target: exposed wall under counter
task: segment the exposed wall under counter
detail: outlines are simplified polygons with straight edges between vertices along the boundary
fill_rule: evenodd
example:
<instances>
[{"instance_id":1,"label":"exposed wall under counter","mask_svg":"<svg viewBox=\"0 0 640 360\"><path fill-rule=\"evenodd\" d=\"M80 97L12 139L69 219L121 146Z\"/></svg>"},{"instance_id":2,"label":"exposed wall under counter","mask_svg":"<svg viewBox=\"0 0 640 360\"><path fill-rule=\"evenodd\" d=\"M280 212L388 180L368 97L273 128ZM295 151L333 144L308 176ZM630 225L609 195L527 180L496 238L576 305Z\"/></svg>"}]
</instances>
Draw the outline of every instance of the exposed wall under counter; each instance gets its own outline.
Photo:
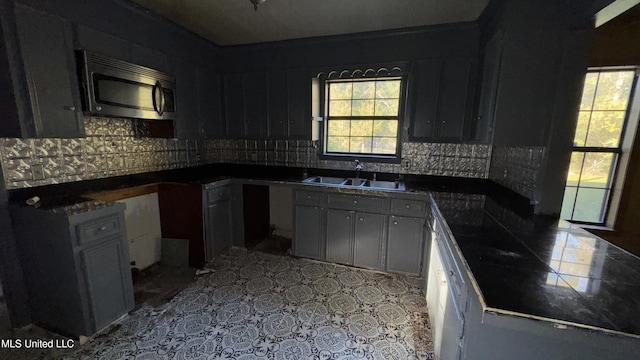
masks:
<instances>
[{"instance_id":1,"label":"exposed wall under counter","mask_svg":"<svg viewBox=\"0 0 640 360\"><path fill-rule=\"evenodd\" d=\"M346 170L353 170L352 161L319 160L318 151L310 140L240 140L135 138L130 119L90 117L84 117L86 138L62 139L52 138L36 139L0 138L0 154L6 189L15 189L173 169L219 163L248 164ZM492 146L483 144L455 144L402 142L402 157L411 160L411 167L407 170L399 164L368 162L363 163L365 172L450 176L469 178L488 178Z\"/></svg>"}]
</instances>

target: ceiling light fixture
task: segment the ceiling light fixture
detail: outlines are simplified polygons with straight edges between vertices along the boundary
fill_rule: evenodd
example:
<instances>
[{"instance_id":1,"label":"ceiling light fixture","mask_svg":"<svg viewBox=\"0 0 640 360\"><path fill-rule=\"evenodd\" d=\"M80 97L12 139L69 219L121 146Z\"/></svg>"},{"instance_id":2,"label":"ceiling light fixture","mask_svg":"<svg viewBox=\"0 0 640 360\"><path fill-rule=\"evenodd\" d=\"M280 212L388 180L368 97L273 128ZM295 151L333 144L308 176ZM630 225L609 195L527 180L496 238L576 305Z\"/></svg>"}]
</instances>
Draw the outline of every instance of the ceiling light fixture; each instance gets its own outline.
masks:
<instances>
[{"instance_id":1,"label":"ceiling light fixture","mask_svg":"<svg viewBox=\"0 0 640 360\"><path fill-rule=\"evenodd\" d=\"M259 10L258 9L258 5L266 1L267 0L250 0L251 2L254 6L255 11Z\"/></svg>"}]
</instances>

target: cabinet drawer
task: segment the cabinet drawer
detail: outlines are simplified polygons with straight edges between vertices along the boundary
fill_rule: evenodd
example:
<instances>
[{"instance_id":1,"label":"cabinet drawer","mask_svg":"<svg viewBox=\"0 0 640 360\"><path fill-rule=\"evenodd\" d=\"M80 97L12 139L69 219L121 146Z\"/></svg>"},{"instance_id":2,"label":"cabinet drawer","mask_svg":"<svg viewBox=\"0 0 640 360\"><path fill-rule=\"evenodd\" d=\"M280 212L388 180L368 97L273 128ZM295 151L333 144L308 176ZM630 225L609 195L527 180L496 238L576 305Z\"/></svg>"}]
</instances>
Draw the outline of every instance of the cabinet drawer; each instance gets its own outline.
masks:
<instances>
[{"instance_id":1,"label":"cabinet drawer","mask_svg":"<svg viewBox=\"0 0 640 360\"><path fill-rule=\"evenodd\" d=\"M109 217L105 217L97 220L76 225L76 229L78 237L78 245L83 245L109 236L121 232L122 228L122 225L118 216L111 216Z\"/></svg>"},{"instance_id":2,"label":"cabinet drawer","mask_svg":"<svg viewBox=\"0 0 640 360\"><path fill-rule=\"evenodd\" d=\"M395 214L409 215L418 216L423 216L426 214L427 204L425 201L421 201L400 199L391 199L391 212Z\"/></svg>"},{"instance_id":3,"label":"cabinet drawer","mask_svg":"<svg viewBox=\"0 0 640 360\"><path fill-rule=\"evenodd\" d=\"M297 203L315 205L322 205L323 201L323 192L305 191L295 191L295 202Z\"/></svg>"},{"instance_id":4,"label":"cabinet drawer","mask_svg":"<svg viewBox=\"0 0 640 360\"><path fill-rule=\"evenodd\" d=\"M221 200L225 200L230 198L230 190L228 186L222 186L220 187L207 190L207 203L213 203Z\"/></svg>"},{"instance_id":5,"label":"cabinet drawer","mask_svg":"<svg viewBox=\"0 0 640 360\"><path fill-rule=\"evenodd\" d=\"M330 206L348 209L382 212L386 210L388 201L387 198L363 196L339 194L328 194L328 205Z\"/></svg>"}]
</instances>

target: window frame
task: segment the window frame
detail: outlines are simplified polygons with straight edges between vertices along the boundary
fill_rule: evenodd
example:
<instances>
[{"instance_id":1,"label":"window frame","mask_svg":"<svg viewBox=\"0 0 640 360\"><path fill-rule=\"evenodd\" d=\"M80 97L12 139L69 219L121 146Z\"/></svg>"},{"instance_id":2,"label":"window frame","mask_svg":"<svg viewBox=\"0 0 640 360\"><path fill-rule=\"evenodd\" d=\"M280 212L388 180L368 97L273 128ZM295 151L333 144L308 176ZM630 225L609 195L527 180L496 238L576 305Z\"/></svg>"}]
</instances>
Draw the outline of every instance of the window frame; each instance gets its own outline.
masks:
<instances>
[{"instance_id":1,"label":"window frame","mask_svg":"<svg viewBox=\"0 0 640 360\"><path fill-rule=\"evenodd\" d=\"M614 67L590 67L585 74L585 80L588 73L600 73L630 71L634 72L630 87L630 91L621 128L617 147L577 146L575 142L572 147L571 158L576 152L584 155L581 167L581 175L587 154L599 153L613 155L612 164L609 175L609 182L606 187L596 189L605 189L608 193L600 210L601 222L596 222L577 220L573 220L579 189L584 188L593 188L588 186L580 186L580 182L575 186L569 186L565 184L565 194L568 188L575 188L576 192L573 198L570 219L564 219L578 225L590 227L613 227L613 223L617 213L627 165L633 142L633 136L628 137L628 131L631 124L634 135L637 130L638 119L632 119L634 107L640 106L639 76L638 66L616 66ZM590 117L586 137L592 122ZM583 109L578 108L578 116ZM589 111L593 114L593 106ZM597 94L597 87L593 97ZM568 181L568 172L565 181ZM575 140L575 130L573 136Z\"/></svg>"},{"instance_id":2,"label":"window frame","mask_svg":"<svg viewBox=\"0 0 640 360\"><path fill-rule=\"evenodd\" d=\"M321 143L321 149L319 158L322 160L339 160L352 161L355 159L385 163L400 163L402 158L402 150L403 128L408 99L408 74L404 72L396 74L391 73L387 75L353 77L341 78L343 77L321 79L320 87L320 94L322 117L323 118L320 137ZM347 153L327 152L328 128L330 120L329 113L329 84L337 82L348 82L369 81L384 80L385 79L396 79L400 80L400 90L398 102L398 107L396 143L396 149L394 154ZM338 116L339 119L357 120L358 118L367 119L378 119L385 118L395 119L395 116L366 116L362 117L356 116Z\"/></svg>"}]
</instances>

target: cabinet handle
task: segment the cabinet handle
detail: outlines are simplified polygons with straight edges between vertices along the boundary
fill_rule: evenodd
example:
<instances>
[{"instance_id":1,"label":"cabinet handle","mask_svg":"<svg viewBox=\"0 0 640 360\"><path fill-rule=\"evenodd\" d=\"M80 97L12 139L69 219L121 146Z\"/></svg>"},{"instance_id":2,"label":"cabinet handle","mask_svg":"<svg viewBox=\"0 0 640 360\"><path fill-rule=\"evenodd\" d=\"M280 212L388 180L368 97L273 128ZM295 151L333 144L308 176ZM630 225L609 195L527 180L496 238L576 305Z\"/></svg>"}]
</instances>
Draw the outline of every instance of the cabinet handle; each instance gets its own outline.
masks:
<instances>
[{"instance_id":1,"label":"cabinet handle","mask_svg":"<svg viewBox=\"0 0 640 360\"><path fill-rule=\"evenodd\" d=\"M364 221L364 218L362 217L359 218L360 221Z\"/></svg>"},{"instance_id":2,"label":"cabinet handle","mask_svg":"<svg viewBox=\"0 0 640 360\"><path fill-rule=\"evenodd\" d=\"M393 223L394 225L398 225L398 222L397 221L393 221Z\"/></svg>"},{"instance_id":3,"label":"cabinet handle","mask_svg":"<svg viewBox=\"0 0 640 360\"><path fill-rule=\"evenodd\" d=\"M307 195L307 199L311 199L311 196L309 195Z\"/></svg>"},{"instance_id":4,"label":"cabinet handle","mask_svg":"<svg viewBox=\"0 0 640 360\"><path fill-rule=\"evenodd\" d=\"M449 273L450 276L454 276L455 275L454 271L450 270Z\"/></svg>"},{"instance_id":5,"label":"cabinet handle","mask_svg":"<svg viewBox=\"0 0 640 360\"><path fill-rule=\"evenodd\" d=\"M106 226L102 226L99 230L100 231L105 231L107 229Z\"/></svg>"},{"instance_id":6,"label":"cabinet handle","mask_svg":"<svg viewBox=\"0 0 640 360\"><path fill-rule=\"evenodd\" d=\"M102 109L102 107L101 106L97 106L95 107L96 111L101 111Z\"/></svg>"},{"instance_id":7,"label":"cabinet handle","mask_svg":"<svg viewBox=\"0 0 640 360\"><path fill-rule=\"evenodd\" d=\"M410 209L411 205L410 207L410 204L406 204L406 208L409 209Z\"/></svg>"},{"instance_id":8,"label":"cabinet handle","mask_svg":"<svg viewBox=\"0 0 640 360\"><path fill-rule=\"evenodd\" d=\"M447 282L448 281L445 280L441 281L441 285L444 286L448 285L447 284Z\"/></svg>"},{"instance_id":9,"label":"cabinet handle","mask_svg":"<svg viewBox=\"0 0 640 360\"><path fill-rule=\"evenodd\" d=\"M356 200L354 200L353 203L356 204L359 202Z\"/></svg>"},{"instance_id":10,"label":"cabinet handle","mask_svg":"<svg viewBox=\"0 0 640 360\"><path fill-rule=\"evenodd\" d=\"M70 111L75 111L76 109L76 107L74 106L65 106L64 109Z\"/></svg>"},{"instance_id":11,"label":"cabinet handle","mask_svg":"<svg viewBox=\"0 0 640 360\"><path fill-rule=\"evenodd\" d=\"M350 218L350 216L346 216L346 219L349 220Z\"/></svg>"}]
</instances>

